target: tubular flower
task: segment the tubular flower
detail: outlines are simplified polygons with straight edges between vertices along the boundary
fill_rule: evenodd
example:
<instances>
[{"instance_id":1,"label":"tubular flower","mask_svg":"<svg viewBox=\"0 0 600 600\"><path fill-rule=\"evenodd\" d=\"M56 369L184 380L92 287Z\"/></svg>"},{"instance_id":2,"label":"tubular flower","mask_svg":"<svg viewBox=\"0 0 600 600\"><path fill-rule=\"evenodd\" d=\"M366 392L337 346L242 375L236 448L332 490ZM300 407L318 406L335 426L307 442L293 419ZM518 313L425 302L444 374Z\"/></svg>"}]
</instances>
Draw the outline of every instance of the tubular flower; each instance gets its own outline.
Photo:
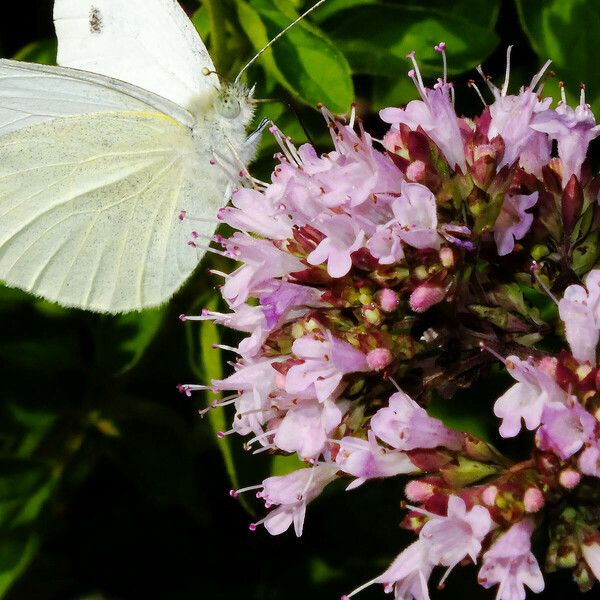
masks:
<instances>
[{"instance_id":1,"label":"tubular flower","mask_svg":"<svg viewBox=\"0 0 600 600\"><path fill-rule=\"evenodd\" d=\"M218 218L233 234L214 237L222 309L182 316L183 320L212 321L245 335L236 346L216 346L235 355L232 373L222 379L179 386L182 393L228 393L201 410L230 406L235 412L231 429L218 435L244 435L247 451L292 457L299 468L230 494L251 490L265 503L265 516L256 523L275 536L291 527L301 536L307 507L333 481L343 481L347 490L400 476L411 478L404 490L411 503L400 525L417 537L384 572L345 597L353 596L367 585L380 584L397 599L429 599L428 582L436 566L445 567L442 583L459 563L478 563L480 585L497 588L498 600L524 600L526 588L539 593L545 585L530 539L541 528L547 570L570 568L580 589L588 590L600 576L600 374L597 355L600 332L600 233L599 176L593 176L586 160L588 144L600 131L583 95L578 108L569 108L564 97L555 109L541 94L548 63L516 95L509 92L510 63L500 88L484 77L493 99L474 119L456 114L454 86L447 79L444 42L434 48L443 58L444 74L431 88L425 85L413 52L410 73L419 97L403 108L385 108L379 116L390 127L380 142L371 138L353 112L348 123L321 109L332 139L330 152L320 153L309 143L298 148L274 125L270 130L280 148L270 180L234 190L231 205L219 211ZM518 434L520 444L506 456L487 441L463 430L453 411L470 387L478 409L496 418L498 437L508 448ZM223 267L227 260L237 261L234 268Z\"/></svg>"}]
</instances>

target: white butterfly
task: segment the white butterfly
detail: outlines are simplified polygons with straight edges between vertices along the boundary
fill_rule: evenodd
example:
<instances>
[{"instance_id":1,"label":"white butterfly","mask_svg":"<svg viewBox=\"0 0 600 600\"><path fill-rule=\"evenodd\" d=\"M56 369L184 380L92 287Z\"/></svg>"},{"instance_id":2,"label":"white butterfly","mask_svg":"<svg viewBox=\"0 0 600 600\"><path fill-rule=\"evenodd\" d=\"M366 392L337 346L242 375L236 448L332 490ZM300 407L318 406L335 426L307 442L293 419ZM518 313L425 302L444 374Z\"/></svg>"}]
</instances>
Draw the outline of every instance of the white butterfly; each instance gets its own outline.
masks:
<instances>
[{"instance_id":1,"label":"white butterfly","mask_svg":"<svg viewBox=\"0 0 600 600\"><path fill-rule=\"evenodd\" d=\"M248 90L237 84L221 87L211 60L202 41L176 0L55 0L54 11L60 68L0 59L0 280L63 305L110 313L153 307L169 299L198 264L198 252L187 244L193 227L177 218L181 209L210 220L227 200L230 178L226 172L228 164L235 173L250 159L253 144L247 143L245 129L253 113ZM215 224L208 222L193 225L200 234L211 235Z\"/></svg>"}]
</instances>

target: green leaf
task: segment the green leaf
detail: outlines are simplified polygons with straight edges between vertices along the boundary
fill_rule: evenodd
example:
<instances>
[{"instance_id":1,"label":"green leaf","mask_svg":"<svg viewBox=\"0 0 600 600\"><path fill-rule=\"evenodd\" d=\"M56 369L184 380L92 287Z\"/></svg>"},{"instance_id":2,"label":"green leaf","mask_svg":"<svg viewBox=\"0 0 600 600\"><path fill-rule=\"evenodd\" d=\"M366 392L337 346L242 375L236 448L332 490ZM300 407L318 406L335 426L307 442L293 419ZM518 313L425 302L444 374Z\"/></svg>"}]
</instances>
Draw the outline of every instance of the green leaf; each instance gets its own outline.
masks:
<instances>
[{"instance_id":1,"label":"green leaf","mask_svg":"<svg viewBox=\"0 0 600 600\"><path fill-rule=\"evenodd\" d=\"M210 18L205 6L201 6L201 7L197 9L193 15L191 20L194 26L205 44L207 44L208 39L210 34Z\"/></svg>"},{"instance_id":2,"label":"green leaf","mask_svg":"<svg viewBox=\"0 0 600 600\"><path fill-rule=\"evenodd\" d=\"M144 353L157 334L164 320L166 312L166 306L153 309L146 310L139 313L129 313L121 315L117 318L117 325L125 330L129 330L131 334L123 339L120 348L126 355L130 357L118 373L123 373L134 367L142 357Z\"/></svg>"},{"instance_id":3,"label":"green leaf","mask_svg":"<svg viewBox=\"0 0 600 600\"><path fill-rule=\"evenodd\" d=\"M500 6L500 0L477 0L477 5L474 11L473 0L454 0L451 5L451 13L456 16L463 18L473 23L490 29L494 27L498 17ZM316 23L321 23L337 13L355 7L371 4L378 4L378 0L330 0L314 12L311 17ZM423 0L417 5L428 10L432 9L449 12L449 4L447 0Z\"/></svg>"},{"instance_id":4,"label":"green leaf","mask_svg":"<svg viewBox=\"0 0 600 600\"><path fill-rule=\"evenodd\" d=\"M56 39L52 39L33 42L29 44L16 53L13 58L16 60L52 65L56 64L57 43Z\"/></svg>"},{"instance_id":5,"label":"green leaf","mask_svg":"<svg viewBox=\"0 0 600 600\"><path fill-rule=\"evenodd\" d=\"M318 28L303 22L293 28L270 49L265 52L260 60L271 76L292 93L309 105L324 104L335 113L344 113L348 111L354 97L353 88L349 66L344 56ZM250 3L238 0L238 18L247 36L257 51L261 49L291 22L296 13L281 10L281 4L271 0L254 0Z\"/></svg>"},{"instance_id":6,"label":"green leaf","mask_svg":"<svg viewBox=\"0 0 600 600\"><path fill-rule=\"evenodd\" d=\"M439 76L442 71L442 60L432 48L442 39L448 46L448 69L451 74L467 71L483 61L494 49L498 43L498 37L486 27L452 12L418 6L397 6L382 4L368 4L340 12L327 22L325 29L348 59L354 72L393 77L407 72L411 67L406 58L407 52L416 51L420 69L424 76Z\"/></svg>"},{"instance_id":7,"label":"green leaf","mask_svg":"<svg viewBox=\"0 0 600 600\"><path fill-rule=\"evenodd\" d=\"M298 458L296 454L291 455L275 455L272 460L271 467L271 476L279 476L288 474L301 468L305 468L306 464Z\"/></svg>"},{"instance_id":8,"label":"green leaf","mask_svg":"<svg viewBox=\"0 0 600 600\"><path fill-rule=\"evenodd\" d=\"M95 334L96 348L96 353L98 357L98 367L105 373L117 375L121 375L129 371L138 364L147 349L158 333L166 315L167 309L166 305L161 307L138 312L132 312L114 316L90 317Z\"/></svg>"},{"instance_id":9,"label":"green leaf","mask_svg":"<svg viewBox=\"0 0 600 600\"><path fill-rule=\"evenodd\" d=\"M549 58L553 61L553 70L557 72L558 77L548 82L544 89L544 95L551 92L558 100L559 94L558 81L565 81L568 100L576 102L579 94L579 83L583 81L586 85L586 97L596 114L600 109L600 72L597 66L597 40L600 29L600 3L587 0L547 0L535 2L528 0L516 0L517 7L521 24L541 62Z\"/></svg>"},{"instance_id":10,"label":"green leaf","mask_svg":"<svg viewBox=\"0 0 600 600\"><path fill-rule=\"evenodd\" d=\"M14 583L25 571L35 556L40 545L40 541L37 534L27 529L22 529L9 534L0 536L0 598L4 598L6 594Z\"/></svg>"}]
</instances>

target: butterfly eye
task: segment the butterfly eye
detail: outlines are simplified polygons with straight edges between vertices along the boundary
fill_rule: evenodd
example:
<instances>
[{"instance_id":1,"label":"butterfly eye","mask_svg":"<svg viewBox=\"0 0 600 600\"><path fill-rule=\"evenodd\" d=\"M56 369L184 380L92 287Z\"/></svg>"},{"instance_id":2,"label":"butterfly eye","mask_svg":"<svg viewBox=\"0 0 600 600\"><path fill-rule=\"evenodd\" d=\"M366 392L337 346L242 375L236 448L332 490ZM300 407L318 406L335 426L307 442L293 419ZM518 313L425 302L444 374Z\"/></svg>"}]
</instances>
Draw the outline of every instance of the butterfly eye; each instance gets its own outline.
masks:
<instances>
[{"instance_id":1,"label":"butterfly eye","mask_svg":"<svg viewBox=\"0 0 600 600\"><path fill-rule=\"evenodd\" d=\"M233 119L239 116L241 112L241 106L239 100L238 100L230 95L223 95L218 97L215 104L215 107L218 113L223 117L229 119Z\"/></svg>"}]
</instances>

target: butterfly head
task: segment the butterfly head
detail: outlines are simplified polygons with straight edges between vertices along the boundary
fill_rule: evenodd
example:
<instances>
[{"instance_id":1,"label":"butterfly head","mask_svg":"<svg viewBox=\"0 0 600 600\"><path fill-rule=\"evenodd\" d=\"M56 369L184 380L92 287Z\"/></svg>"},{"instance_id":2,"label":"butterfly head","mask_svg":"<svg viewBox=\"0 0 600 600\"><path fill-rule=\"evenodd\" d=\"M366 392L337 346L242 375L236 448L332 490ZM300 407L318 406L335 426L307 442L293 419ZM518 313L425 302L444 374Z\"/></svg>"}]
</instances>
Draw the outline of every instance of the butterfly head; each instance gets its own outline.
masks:
<instances>
[{"instance_id":1,"label":"butterfly head","mask_svg":"<svg viewBox=\"0 0 600 600\"><path fill-rule=\"evenodd\" d=\"M254 88L249 88L244 84L237 82L232 83L226 82L222 86L218 91L213 103L214 109L221 119L230 123L233 127L237 124L247 124L251 119L254 113L255 105L252 99Z\"/></svg>"}]
</instances>

